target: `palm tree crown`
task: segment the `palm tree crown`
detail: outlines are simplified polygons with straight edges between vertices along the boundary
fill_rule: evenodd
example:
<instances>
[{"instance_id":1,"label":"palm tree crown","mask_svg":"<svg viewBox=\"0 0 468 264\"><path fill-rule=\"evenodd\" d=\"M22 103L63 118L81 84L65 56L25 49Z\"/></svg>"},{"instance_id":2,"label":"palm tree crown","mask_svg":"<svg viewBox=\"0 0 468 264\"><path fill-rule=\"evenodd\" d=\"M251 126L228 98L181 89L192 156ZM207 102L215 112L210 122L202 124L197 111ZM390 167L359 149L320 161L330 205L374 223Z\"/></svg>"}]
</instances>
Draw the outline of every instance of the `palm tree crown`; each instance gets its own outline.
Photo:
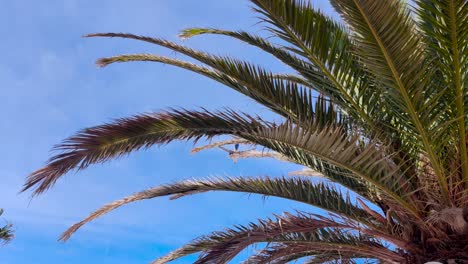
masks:
<instances>
[{"instance_id":1,"label":"palm tree crown","mask_svg":"<svg viewBox=\"0 0 468 264\"><path fill-rule=\"evenodd\" d=\"M227 36L249 44L270 54L291 68L296 74L278 74L256 65L230 57L209 54L161 39L122 33L106 33L92 34L86 37L119 37L152 43L186 55L196 60L198 64L151 54L131 54L99 59L97 63L103 67L116 62L143 61L165 63L201 74L228 86L267 107L282 117L282 122L274 123L253 115L235 110L212 111L170 110L163 112L138 115L83 130L58 145L59 154L51 158L46 166L34 172L28 178L23 190L35 188L34 194L43 193L67 172L110 160L140 149L177 140L195 140L230 134L234 139L215 143L204 148L237 144L230 154L234 157L267 156L303 165L308 168L294 177L212 178L179 182L146 190L106 205L66 231L60 239L66 240L82 225L118 207L135 201L163 196L179 197L210 191L233 191L280 197L306 203L328 211L323 215L301 212L263 220L213 233L197 239L153 263L165 263L190 254L199 253L198 263L226 263L251 244L267 242L266 247L250 257L245 263L285 263L304 258L306 263L352 263L357 259L367 259L380 263L424 263L428 261L468 262L468 156L467 152L468 96L468 2L464 0L415 0L412 7L399 0L329 0L344 22L338 22L313 8L309 0L251 0L254 10L273 38L266 38L243 31L233 31L211 28L192 28L182 31L181 37L186 38L204 34ZM270 152L238 151L238 143L266 147ZM318 174L325 179L319 183L310 181L310 174Z\"/></svg>"}]
</instances>

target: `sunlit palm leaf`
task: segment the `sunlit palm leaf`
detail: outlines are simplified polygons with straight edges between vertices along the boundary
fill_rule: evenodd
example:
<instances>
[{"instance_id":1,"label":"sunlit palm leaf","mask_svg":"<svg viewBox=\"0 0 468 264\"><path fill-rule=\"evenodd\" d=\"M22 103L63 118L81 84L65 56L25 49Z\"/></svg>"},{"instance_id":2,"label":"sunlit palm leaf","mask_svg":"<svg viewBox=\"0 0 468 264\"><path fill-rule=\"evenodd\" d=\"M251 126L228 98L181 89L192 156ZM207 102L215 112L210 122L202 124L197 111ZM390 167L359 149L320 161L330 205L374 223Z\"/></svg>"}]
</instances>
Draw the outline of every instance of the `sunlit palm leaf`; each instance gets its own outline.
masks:
<instances>
[{"instance_id":1,"label":"sunlit palm leaf","mask_svg":"<svg viewBox=\"0 0 468 264\"><path fill-rule=\"evenodd\" d=\"M468 184L468 162L466 134L466 114L468 111L468 98L466 89L468 84L468 49L466 48L468 44L468 2L463 0L418 0L417 12L420 17L420 28L424 31L428 46L431 52L430 55L436 61L437 67L440 72L439 79L434 87L446 90L447 96L448 107L452 108L452 118L457 120L458 131L456 139L458 141L460 161L465 184Z\"/></svg>"},{"instance_id":2,"label":"sunlit palm leaf","mask_svg":"<svg viewBox=\"0 0 468 264\"><path fill-rule=\"evenodd\" d=\"M316 61L327 69L329 64L328 60L334 60L334 64L337 69L332 73L352 71L355 80L359 79L365 87L358 88L354 83L343 83L339 88L325 77L321 69L292 54L285 48L276 46L263 38L243 31L232 31L209 28L189 28L184 30L179 34L183 39L203 34L211 34L228 36L242 41L261 49L275 57L293 69L310 83L312 89L331 98L333 103L337 105L353 118L354 123L364 121L364 134L370 134L384 141L390 140L395 148L406 152L405 157L393 156L399 164L404 158L406 169L409 175L415 174L411 169L415 162L409 153L414 154L413 149L400 141L413 142L413 138L401 138L401 131L396 130L394 116L387 114L389 106L384 107L380 101L381 91L375 87L375 84L367 80L371 77L361 69L359 64L350 64L349 60L354 56L349 49L350 44L346 37L344 32L338 25L314 10L305 4L306 12L313 13L310 23L314 22L320 25L328 25L329 29L326 33L321 30L316 31L322 34L315 34L317 41L314 47L317 54ZM347 43L341 46L341 53L349 55L333 57L334 52L327 43L335 41ZM288 0L287 3L279 3L279 6L290 5L300 13L301 6L295 4ZM350 74L340 73L341 78L345 81ZM282 9L277 7L278 16L284 15ZM352 104L349 100L356 100L357 104ZM268 7L274 3L272 2L264 4ZM337 35L345 38L336 40ZM323 58L324 54L328 54L329 58ZM362 109L369 109L369 112L363 112ZM312 55L315 50L310 50ZM340 60L345 60L340 65ZM317 46L321 43L325 46ZM306 26L304 30L309 30ZM334 34L334 30L339 32Z\"/></svg>"},{"instance_id":3,"label":"sunlit palm leaf","mask_svg":"<svg viewBox=\"0 0 468 264\"><path fill-rule=\"evenodd\" d=\"M354 48L346 30L340 25L317 10L313 10L311 1L283 0L251 0L256 6L255 10L263 15L263 19L270 24L269 30L292 46L287 48L297 54L308 59L317 69L320 75L327 79L322 83L332 88L331 97L336 94L342 97L347 111L355 118L368 133L375 135L377 131L383 138L391 137L388 130L391 126L384 110L386 107L381 100L379 90L371 80L370 76L364 71L352 51ZM387 129L382 129L383 125Z\"/></svg>"},{"instance_id":4,"label":"sunlit palm leaf","mask_svg":"<svg viewBox=\"0 0 468 264\"><path fill-rule=\"evenodd\" d=\"M427 87L433 71L424 56L424 48L421 44L423 40L416 30L415 24L406 8L400 1L394 0L375 1L371 0L331 0L332 4L355 31L353 36L357 43L356 52L368 71L376 76L376 81L386 87L393 88L387 91L382 91L386 101L398 112L391 112L398 120L400 128L403 133L408 133L408 137L415 137L423 149L427 153L441 186L442 198L447 204L450 200L447 179L434 146L437 140L430 134L428 129L439 116L444 114L444 109L437 104L429 108L425 104L431 97L431 91Z\"/></svg>"}]
</instances>

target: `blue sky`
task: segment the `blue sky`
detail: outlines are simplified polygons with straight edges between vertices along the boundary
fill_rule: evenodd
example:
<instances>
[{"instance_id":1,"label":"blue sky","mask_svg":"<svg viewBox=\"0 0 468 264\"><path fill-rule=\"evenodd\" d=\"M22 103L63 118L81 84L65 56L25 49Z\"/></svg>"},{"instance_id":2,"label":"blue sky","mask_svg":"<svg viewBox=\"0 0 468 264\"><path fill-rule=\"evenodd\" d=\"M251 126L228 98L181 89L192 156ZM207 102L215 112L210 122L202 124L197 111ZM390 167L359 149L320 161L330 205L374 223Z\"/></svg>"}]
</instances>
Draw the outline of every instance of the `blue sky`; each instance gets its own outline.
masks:
<instances>
[{"instance_id":1,"label":"blue sky","mask_svg":"<svg viewBox=\"0 0 468 264\"><path fill-rule=\"evenodd\" d=\"M81 35L94 32L125 32L162 37L214 53L234 56L267 66L278 72L286 70L277 61L244 44L221 37L206 36L184 41L177 39L178 30L193 26L202 26L244 30L262 34L247 0L193 0L165 1L139 0L135 1L113 0L94 1L90 0L1 0L0 29L2 58L0 62L0 87L2 102L0 106L0 178L0 206L5 209L4 217L16 226L16 239L10 244L0 249L0 264L43 263L145 263L172 250L198 236L236 224L245 224L256 219L295 209L310 210L310 207L278 199L267 199L243 194L221 193L201 194L173 201L163 198L137 203L118 210L92 223L81 230L66 244L55 241L60 233L93 210L110 201L153 186L182 179L229 175L233 176L284 175L297 167L272 160L243 160L235 164L221 151L214 150L191 155L192 143L179 142L141 152L65 177L48 193L31 200L28 194L17 194L26 175L44 164L53 145L82 128L96 125L120 117L179 106L191 109L201 106L211 109L228 107L275 118L267 109L208 79L170 66L146 63L132 63L115 65L99 70L94 63L97 58L124 53L148 52L182 58L183 56L151 45L128 40L108 39L82 39ZM191 263L194 258L187 258L176 263ZM322 8L328 9L322 0L318 1Z\"/></svg>"}]
</instances>

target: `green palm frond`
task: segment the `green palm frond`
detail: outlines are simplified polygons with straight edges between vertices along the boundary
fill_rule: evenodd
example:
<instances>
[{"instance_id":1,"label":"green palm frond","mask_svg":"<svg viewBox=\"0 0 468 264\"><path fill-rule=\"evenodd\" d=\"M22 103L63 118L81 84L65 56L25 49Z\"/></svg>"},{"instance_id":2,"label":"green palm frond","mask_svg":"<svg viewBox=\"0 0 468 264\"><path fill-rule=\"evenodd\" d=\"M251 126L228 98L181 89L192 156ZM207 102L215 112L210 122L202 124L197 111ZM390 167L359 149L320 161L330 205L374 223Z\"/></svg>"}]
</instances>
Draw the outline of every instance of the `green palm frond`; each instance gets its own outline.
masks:
<instances>
[{"instance_id":1,"label":"green palm frond","mask_svg":"<svg viewBox=\"0 0 468 264\"><path fill-rule=\"evenodd\" d=\"M276 46L263 38L243 31L233 31L210 28L189 28L182 31L179 35L183 38L188 38L199 35L206 34L222 35L234 38L261 49L266 52L272 55L293 69L303 78L310 83L312 89L329 97L338 106L351 116L355 122L366 121L360 124L367 128L365 132L379 138L383 141L391 141L399 151L402 147L407 152L412 150L401 143L401 131L396 130L395 125L394 116L387 114L389 106L385 106L380 98L382 93L381 88L377 88L375 83L370 80L372 76L362 70L360 63L350 64L349 61L357 60L351 50L347 50L351 44L348 40L342 40L348 45L341 45L343 49L341 52L348 55L334 59L337 68L344 67L341 71L345 72L347 70L354 72L354 78L362 82L360 88L352 83L344 83L342 87L338 89L326 78L321 70L313 65L292 54L285 48ZM318 17L322 24L332 23L330 27L335 28L342 32L338 25L329 21L329 19L318 13L313 17ZM322 51L318 51L318 57L328 54L332 60L333 51L324 51L323 49L330 48L325 44L334 40L326 40L323 44ZM324 33L317 37L318 40L329 37L333 39L337 34L321 32ZM414 160L410 163L407 155L405 158L408 166L414 166ZM343 80L351 74L339 74ZM326 60L322 62L322 67L328 67L328 63ZM309 9L310 7L306 7L307 12L317 12ZM352 104L349 100L355 100L359 103ZM368 109L368 112L362 112L362 109ZM343 66L340 66L340 59L342 62ZM337 35L343 36L344 32ZM353 109L358 106L358 111ZM320 41L314 45L320 45ZM343 93L348 95L343 97Z\"/></svg>"},{"instance_id":2,"label":"green palm frond","mask_svg":"<svg viewBox=\"0 0 468 264\"><path fill-rule=\"evenodd\" d=\"M416 206L405 191L411 191L407 181L403 177L399 170L399 166L391 162L391 158L386 154L384 146L377 146L374 142L366 143L360 139L358 135L347 135L339 128L332 129L328 128L315 130L311 129L306 130L287 122L279 126L263 130L259 130L260 137L255 140L257 144L265 146L284 155L300 164L302 164L322 173L326 176L327 171L320 171L324 168L316 165L323 162L341 169L345 176L365 182L374 187L370 189L375 193L377 191L397 202L397 206L417 219L419 218L417 213ZM349 188L364 196L364 197L374 200L365 193L369 191L368 187L363 191L344 185ZM346 183L338 182L343 185Z\"/></svg>"},{"instance_id":3,"label":"green palm frond","mask_svg":"<svg viewBox=\"0 0 468 264\"><path fill-rule=\"evenodd\" d=\"M310 89L304 87L291 78L287 79L283 76L274 74L267 71L258 66L228 58L214 57L206 58L205 61L211 60L209 64L212 68L208 68L183 61L149 54L132 54L100 59L97 63L101 66L106 66L112 63L134 61L144 61L159 62L176 66L201 74L228 86L241 93L270 108L277 113L287 118L290 118L306 126L308 121L313 119L313 114L312 110L313 106L312 95Z\"/></svg>"},{"instance_id":4,"label":"green palm frond","mask_svg":"<svg viewBox=\"0 0 468 264\"><path fill-rule=\"evenodd\" d=\"M161 186L146 190L113 202L106 205L92 213L85 219L74 225L70 228L62 235L61 239L66 240L83 225L109 212L126 204L142 200L150 199L163 196L170 196L174 199L193 194L210 191L220 191L243 192L268 196L273 196L292 200L305 203L348 218L351 221L361 222L370 226L375 222L374 218L364 210L352 204L349 200L345 200L340 192L331 186L324 184L315 184L306 179L300 178L266 178L237 178L225 179L219 178L200 180L185 181L168 185ZM377 234L383 234L376 230Z\"/></svg>"},{"instance_id":5,"label":"green palm frond","mask_svg":"<svg viewBox=\"0 0 468 264\"><path fill-rule=\"evenodd\" d=\"M463 0L418 0L416 10L421 21L419 22L421 30L425 33L426 41L427 45L440 73L436 87L440 89L445 89L449 95L447 100L450 104L446 106L451 108L453 113L452 118L457 120L457 137L459 152L462 173L465 184L468 184L468 163L466 130L468 107L467 87L468 83L468 49L466 48L468 44L468 3Z\"/></svg>"},{"instance_id":6,"label":"green palm frond","mask_svg":"<svg viewBox=\"0 0 468 264\"><path fill-rule=\"evenodd\" d=\"M257 7L253 9L263 15L263 20L272 26L268 28L273 34L293 46L285 48L305 58L317 69L318 73L324 80L316 85L331 87L332 90L330 94L331 98L339 97L345 105L344 109L359 122L363 121L364 128L371 128L366 132L375 133L382 124L383 115L379 94L366 76L366 72L361 68L352 52L353 45L347 31L342 26L323 14L319 11L314 10L310 1L282 0L251 0Z\"/></svg>"},{"instance_id":7,"label":"green palm frond","mask_svg":"<svg viewBox=\"0 0 468 264\"><path fill-rule=\"evenodd\" d=\"M450 200L447 179L435 147L437 140L443 141L443 138L435 137L437 131L429 131L440 116L444 116L446 110L437 103L430 107L427 103L434 96L440 99L439 93L432 94L428 85L433 72L425 56L421 35L418 32L409 12L401 2L396 0L384 0L380 1L366 0L331 0L331 3L356 33L352 36L356 41L356 52L366 69L375 76L375 81L385 87L393 88L387 91L382 91L386 101L393 107L392 113L397 119L402 133L408 133L407 137L416 139L413 143L420 143L421 147L427 154L441 187L442 197L447 204Z\"/></svg>"},{"instance_id":8,"label":"green palm frond","mask_svg":"<svg viewBox=\"0 0 468 264\"><path fill-rule=\"evenodd\" d=\"M242 62L229 58L213 57L213 62L209 65L217 65L216 69L212 69L179 60L148 54L132 54L100 59L97 63L101 66L106 66L112 63L134 61L144 61L159 62L168 64L183 68L206 76L226 85L268 107L282 116L293 120L302 127L317 126L338 126L342 127L346 130L350 130L351 123L348 116L332 102L323 96L313 96L310 90L307 86L307 81L294 75L284 74L273 74L257 66Z\"/></svg>"},{"instance_id":9,"label":"green palm frond","mask_svg":"<svg viewBox=\"0 0 468 264\"><path fill-rule=\"evenodd\" d=\"M284 48L273 44L267 40L259 36L253 35L247 32L241 31L232 31L209 28L189 28L182 31L179 35L183 38L189 38L197 35L206 34L210 34L223 35L231 37L247 43L264 51L270 54L293 69L302 76L311 89L313 89L334 99L334 103L338 104L342 109L348 109L347 105L341 95L335 92L333 88L327 80L323 76L318 69L306 61L293 54Z\"/></svg>"}]
</instances>

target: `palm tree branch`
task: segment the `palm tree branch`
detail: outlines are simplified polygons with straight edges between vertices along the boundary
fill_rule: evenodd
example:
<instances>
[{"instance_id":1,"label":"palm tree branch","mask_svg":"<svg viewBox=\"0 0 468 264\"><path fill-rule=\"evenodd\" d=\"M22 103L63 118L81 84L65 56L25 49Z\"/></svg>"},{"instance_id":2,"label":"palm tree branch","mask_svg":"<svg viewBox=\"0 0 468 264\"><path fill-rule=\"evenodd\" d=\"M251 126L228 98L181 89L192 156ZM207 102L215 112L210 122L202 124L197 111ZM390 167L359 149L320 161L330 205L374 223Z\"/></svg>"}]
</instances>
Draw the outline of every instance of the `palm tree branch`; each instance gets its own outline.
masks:
<instances>
[{"instance_id":1,"label":"palm tree branch","mask_svg":"<svg viewBox=\"0 0 468 264\"><path fill-rule=\"evenodd\" d=\"M234 38L249 44L262 50L270 54L293 69L304 78L310 88L325 94L330 97L332 97L337 104L348 112L351 110L339 93L334 92L330 83L321 76L321 72L319 71L312 65L292 54L285 49L272 44L263 38L243 31L238 32L218 29L210 28L186 28L178 35L184 38L189 38L197 35L206 34L222 35Z\"/></svg>"},{"instance_id":2,"label":"palm tree branch","mask_svg":"<svg viewBox=\"0 0 468 264\"><path fill-rule=\"evenodd\" d=\"M332 130L325 129L314 132L302 130L298 127L294 127L287 123L280 126L259 132L263 137L257 138L256 142L271 149L291 158L300 164L308 166L313 169L321 171L320 167L315 166L316 159L325 161L328 163L351 172L349 176L364 180L371 184L390 197L406 211L421 221L418 211L412 201L408 201L403 193L400 191L408 182L402 180L398 170L398 166L393 165L389 162L390 158L383 156L382 149L378 149L374 148L372 143L359 150L358 145L363 142L357 143L360 139L348 137L343 138L339 128ZM357 193L362 194L358 190Z\"/></svg>"},{"instance_id":3,"label":"palm tree branch","mask_svg":"<svg viewBox=\"0 0 468 264\"><path fill-rule=\"evenodd\" d=\"M353 114L353 109L345 98L341 98L341 94L330 88L326 88L334 85L326 84L328 80L318 80L310 73L318 70L309 67L305 62L294 56L285 50L275 46L261 37L253 35L243 31L232 31L210 28L187 28L180 33L181 38L189 38L197 35L208 34L222 35L234 38L259 48L274 56L282 62L288 65L305 79L313 84L311 88L331 98L333 102L346 112L355 118L359 119L359 114ZM370 116L368 112L369 118L382 121L376 122L372 125L374 129L381 132L374 133L376 138L380 138L383 142L390 140L395 145L401 146L400 132L387 123L395 121L391 120L383 120L381 114L385 112L380 106L376 107L379 104L375 101L369 101L368 105L376 109L375 113L381 108L380 115L376 115ZM407 158L403 161L408 164L405 166L410 167L412 163L410 163ZM401 163L402 160L398 160L399 156L395 155L396 162ZM365 72L361 74L357 74L360 78L364 78ZM401 151L401 149L397 149L394 151ZM412 149L404 149L407 151Z\"/></svg>"},{"instance_id":4,"label":"palm tree branch","mask_svg":"<svg viewBox=\"0 0 468 264\"><path fill-rule=\"evenodd\" d=\"M303 246L296 247L292 247L288 244L276 243L271 244L273 245L269 245L264 249L248 258L243 264L258 264L262 263L279 264L285 264L306 257L310 257L303 263L312 264L320 264L335 260L340 260L342 261L355 258L364 258L367 256L358 254L354 252L342 252L338 249L331 249L325 252L321 251L313 250Z\"/></svg>"},{"instance_id":5,"label":"palm tree branch","mask_svg":"<svg viewBox=\"0 0 468 264\"><path fill-rule=\"evenodd\" d=\"M216 65L216 69L212 69L187 62L175 59L149 54L132 54L128 55L120 55L106 58L102 58L97 61L98 65L103 67L115 62L143 61L147 61L165 63L198 73L226 85L243 94L268 107L275 112L287 118L290 118L307 127L308 121L314 119L312 96L310 91L297 83L291 78L286 78L271 73L257 66L251 65L245 62L240 62L230 58L212 57L213 62L209 65Z\"/></svg>"},{"instance_id":6,"label":"palm tree branch","mask_svg":"<svg viewBox=\"0 0 468 264\"><path fill-rule=\"evenodd\" d=\"M283 198L305 203L348 218L361 223L371 226L372 217L363 210L353 205L349 202L343 199L341 193L332 187L323 183L315 184L308 180L303 178L265 178L227 178L229 179L216 178L201 180L189 180L167 185L158 186L132 195L108 204L95 211L83 220L75 224L62 234L60 240L68 240L72 234L84 225L103 215L124 205L138 201L150 199L163 196L171 196L174 200L185 196L210 191L220 191L243 192Z\"/></svg>"},{"instance_id":7,"label":"palm tree branch","mask_svg":"<svg viewBox=\"0 0 468 264\"><path fill-rule=\"evenodd\" d=\"M346 85L339 81L330 68L333 64L332 60L320 58L318 54L304 43L304 39L300 38L286 15L284 15L285 10L290 10L290 12L313 14L315 24L318 28L310 29L314 24L308 24L307 32L318 32L320 27L323 30L319 32L323 34L322 38L336 38L334 41L340 42L343 47L350 43L346 33L340 26L336 24L330 19L311 8L309 4L299 4L294 0L282 1L260 0L250 0L261 9L254 9L272 19L270 23L279 27L289 37L284 39L296 45L303 51L306 56L320 71L331 82L332 86L338 89L340 95L344 96L345 102L352 106L347 108L353 109L366 124L376 129L375 120L367 113L363 110L363 106L350 94L350 87L346 87ZM277 5L284 5L284 8L276 9L272 8ZM344 50L339 51L350 56L352 54ZM327 48L329 45L321 45L320 48ZM338 67L339 63L335 63L334 66ZM351 71L351 68L346 69ZM321 32L325 29L325 32ZM308 43L314 43L312 41Z\"/></svg>"},{"instance_id":8,"label":"palm tree branch","mask_svg":"<svg viewBox=\"0 0 468 264\"><path fill-rule=\"evenodd\" d=\"M445 77L444 80L445 85L453 87L454 92L452 101L455 103L455 108L456 118L458 125L459 144L462 173L465 184L468 184L468 163L466 131L465 87L466 83L462 76L467 67L463 67L463 63L467 64L468 52L463 53L463 47L467 45L468 29L468 11L462 11L468 9L468 4L466 1L448 0L444 1L438 0L433 1L423 0L418 0L417 11L422 21L420 27L426 35L428 45L434 52L433 56L439 59L439 66Z\"/></svg>"},{"instance_id":9,"label":"palm tree branch","mask_svg":"<svg viewBox=\"0 0 468 264\"><path fill-rule=\"evenodd\" d=\"M127 119L118 120L113 123L86 129L57 146L56 149L64 152L51 158L47 166L31 174L26 183L23 190L39 185L34 194L42 193L49 188L62 176L69 171L75 169L81 170L92 164L106 161L113 158L119 157L142 148L147 148L157 144L168 143L175 139L187 140L226 134L234 135L274 150L299 163L321 172L332 179L371 200L368 187L359 181L369 181L382 192L390 197L405 211L418 218L418 213L411 201L404 199L405 195L400 191L402 187L395 183L395 179L399 179L397 168L386 160L382 147L377 147L367 143L361 142L358 136L351 137L343 132L341 128L318 124L306 130L287 122L279 126L275 124L270 124L260 119L230 111L219 113L187 111L173 111L173 112L142 115ZM331 173L329 164L348 171L335 171ZM355 176L359 180L352 180Z\"/></svg>"},{"instance_id":10,"label":"palm tree branch","mask_svg":"<svg viewBox=\"0 0 468 264\"><path fill-rule=\"evenodd\" d=\"M219 232L215 232L209 235L199 238L184 246L153 262L155 264L166 263L187 255L199 252L202 253L196 263L225 263L234 257L247 247L254 244L264 242L283 245L291 250L309 251L313 250L317 252L334 252L337 247L345 252L365 253L369 254L372 252L376 255L395 258L394 253L381 245L379 241L370 237L364 235L356 236L345 230L349 228L353 229L357 227L352 224L342 223L337 222L333 219L329 219L319 216L300 214L297 216L286 214L286 216L280 217L276 216L276 219L259 220L259 223L251 223L246 226L238 226ZM356 247L361 249L356 251Z\"/></svg>"},{"instance_id":11,"label":"palm tree branch","mask_svg":"<svg viewBox=\"0 0 468 264\"><path fill-rule=\"evenodd\" d=\"M442 191L444 202L449 203L450 199L447 181L439 160L431 144L430 136L424 126L417 111L414 103L408 92L414 85L412 82L416 76L421 77L422 70L417 68L421 64L422 48L418 48L420 40L412 27L413 25L409 15L403 13L403 7L397 1L391 0L380 1L366 0L362 1L352 0L331 0L334 7L354 28L357 32L363 35L368 45L372 45L382 58L381 67L387 68L393 81L403 100L402 103L411 119L426 151L436 174ZM393 51L389 51L389 44L393 39L381 37L384 29L383 19L401 27L400 39L403 44L397 45L393 40ZM397 48L404 49L402 50L414 55L407 57L407 61L395 60L395 54L393 53ZM401 79L403 64L408 67L405 73L409 75L406 80ZM399 61L402 65L396 66ZM387 11L392 9L392 13ZM372 9L373 13L368 10ZM379 19L379 23L375 22Z\"/></svg>"},{"instance_id":12,"label":"palm tree branch","mask_svg":"<svg viewBox=\"0 0 468 264\"><path fill-rule=\"evenodd\" d=\"M464 107L465 109L464 100L464 96L465 92L462 83L462 76L461 57L460 52L458 31L459 30L455 0L449 0L450 34L451 41L452 45L452 56L453 70L455 78L456 95L457 115L460 118L458 122L460 139L459 144L461 155L461 160L463 176L464 181L467 188L468 186L468 155L467 151L466 130L465 118ZM464 21L465 25L468 22ZM464 5L467 5L466 1Z\"/></svg>"}]
</instances>

